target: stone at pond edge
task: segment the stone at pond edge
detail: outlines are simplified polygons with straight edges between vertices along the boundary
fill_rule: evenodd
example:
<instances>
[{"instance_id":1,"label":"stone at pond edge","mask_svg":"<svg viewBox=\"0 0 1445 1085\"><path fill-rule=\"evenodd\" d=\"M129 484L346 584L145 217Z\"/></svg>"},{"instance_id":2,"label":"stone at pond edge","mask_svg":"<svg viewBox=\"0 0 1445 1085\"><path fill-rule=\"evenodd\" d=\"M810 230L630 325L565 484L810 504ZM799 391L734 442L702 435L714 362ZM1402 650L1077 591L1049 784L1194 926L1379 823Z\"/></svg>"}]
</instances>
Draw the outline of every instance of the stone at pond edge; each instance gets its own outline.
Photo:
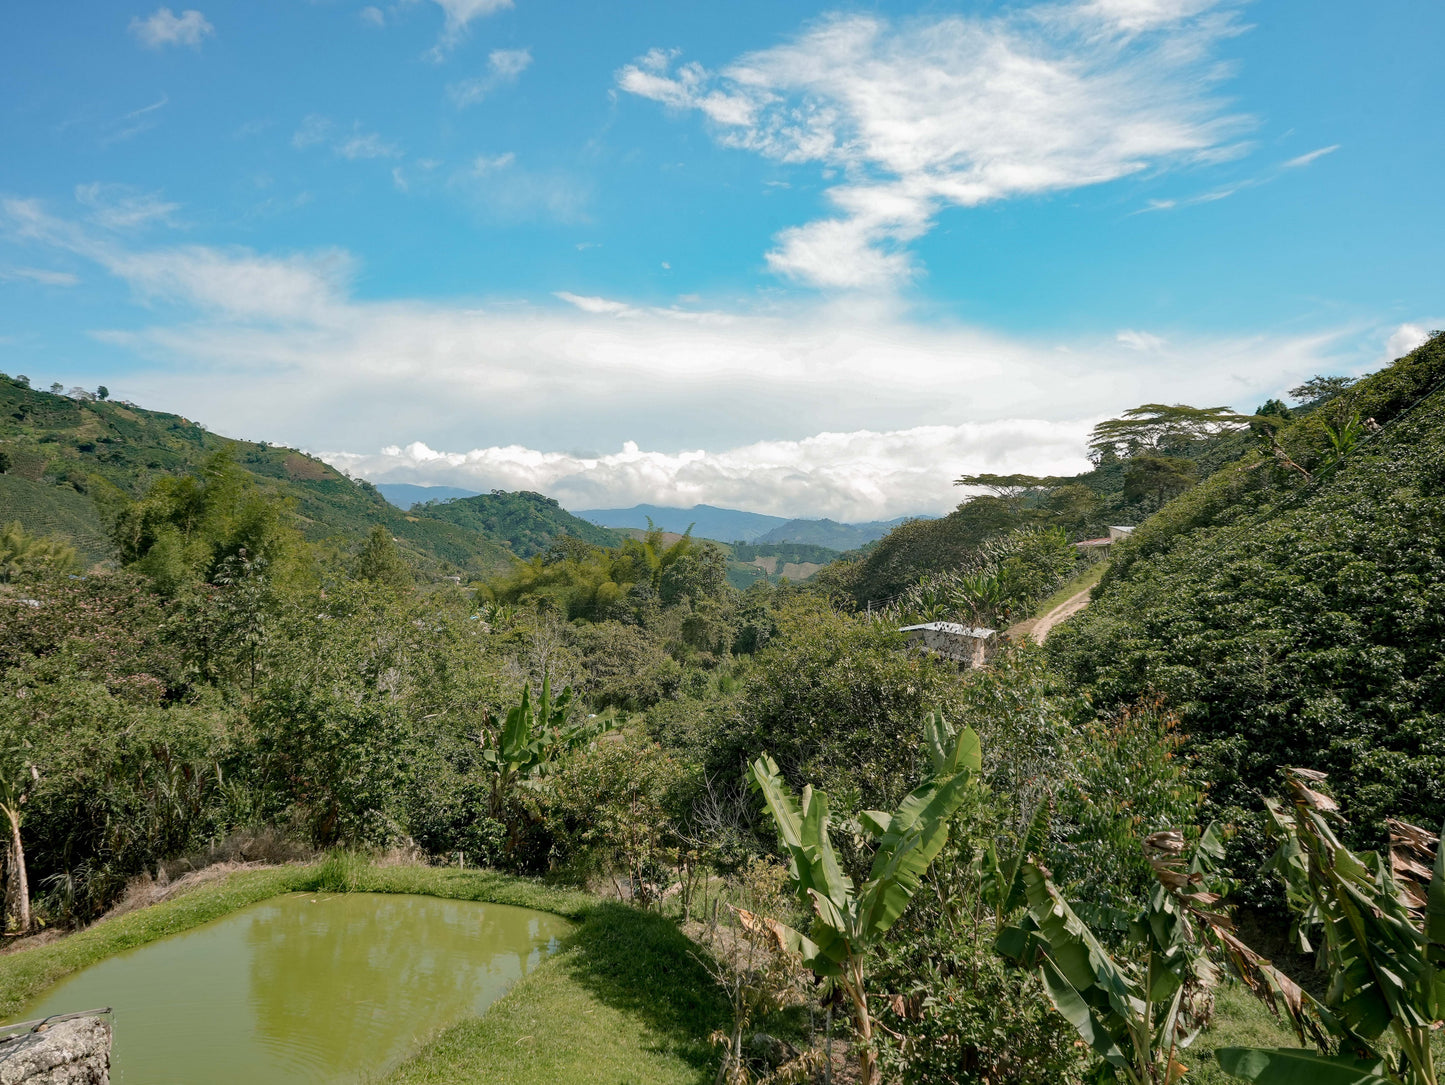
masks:
<instances>
[{"instance_id":1,"label":"stone at pond edge","mask_svg":"<svg viewBox=\"0 0 1445 1085\"><path fill-rule=\"evenodd\" d=\"M29 1034L0 1046L0 1085L109 1085L111 1030L109 1023L100 1018L90 1017L56 1023L41 1032Z\"/></svg>"}]
</instances>

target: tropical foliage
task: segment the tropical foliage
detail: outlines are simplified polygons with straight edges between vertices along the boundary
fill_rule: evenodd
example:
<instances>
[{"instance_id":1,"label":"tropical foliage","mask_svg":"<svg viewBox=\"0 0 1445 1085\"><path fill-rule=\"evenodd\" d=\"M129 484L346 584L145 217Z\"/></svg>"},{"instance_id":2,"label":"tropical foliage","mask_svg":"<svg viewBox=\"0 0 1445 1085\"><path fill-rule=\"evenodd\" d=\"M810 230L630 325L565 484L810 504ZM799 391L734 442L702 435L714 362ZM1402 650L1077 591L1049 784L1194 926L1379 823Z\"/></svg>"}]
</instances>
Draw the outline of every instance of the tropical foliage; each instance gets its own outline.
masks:
<instances>
[{"instance_id":1,"label":"tropical foliage","mask_svg":"<svg viewBox=\"0 0 1445 1085\"><path fill-rule=\"evenodd\" d=\"M830 837L833 830L826 794L805 786L799 802L788 788L771 759L764 753L749 767L749 780L763 798L788 856L790 876L796 893L813 911L813 921L806 936L772 919L753 920L772 930L784 948L799 954L805 967L837 982L850 1002L859 1037L861 1078L868 1085L878 1081L877 1053L873 1046L872 1014L868 1006L867 971L870 953L894 925L918 889L930 865L947 842L951 819L978 786L982 763L978 737L969 727L957 733L938 712L925 722L925 742L931 765L929 778L910 793L893 813L868 810L859 815L862 828L876 843L868 878L856 886L840 865Z\"/></svg>"}]
</instances>

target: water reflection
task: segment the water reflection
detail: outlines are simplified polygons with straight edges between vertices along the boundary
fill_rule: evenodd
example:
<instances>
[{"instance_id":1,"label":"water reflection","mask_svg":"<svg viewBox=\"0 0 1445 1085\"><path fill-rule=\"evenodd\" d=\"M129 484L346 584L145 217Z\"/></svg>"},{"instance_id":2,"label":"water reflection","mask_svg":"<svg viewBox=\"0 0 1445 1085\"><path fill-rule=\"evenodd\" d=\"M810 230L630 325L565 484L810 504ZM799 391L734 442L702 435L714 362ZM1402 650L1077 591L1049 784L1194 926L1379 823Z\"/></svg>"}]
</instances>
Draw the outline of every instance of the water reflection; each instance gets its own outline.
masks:
<instances>
[{"instance_id":1,"label":"water reflection","mask_svg":"<svg viewBox=\"0 0 1445 1085\"><path fill-rule=\"evenodd\" d=\"M483 1010L554 947L569 925L557 917L512 907L383 894L349 894L336 896L295 895L264 902L208 926L111 958L63 982L24 1012L26 1017L103 1004L115 1005L115 1080L119 1082L341 1082L383 1071L439 1027Z\"/></svg>"}]
</instances>

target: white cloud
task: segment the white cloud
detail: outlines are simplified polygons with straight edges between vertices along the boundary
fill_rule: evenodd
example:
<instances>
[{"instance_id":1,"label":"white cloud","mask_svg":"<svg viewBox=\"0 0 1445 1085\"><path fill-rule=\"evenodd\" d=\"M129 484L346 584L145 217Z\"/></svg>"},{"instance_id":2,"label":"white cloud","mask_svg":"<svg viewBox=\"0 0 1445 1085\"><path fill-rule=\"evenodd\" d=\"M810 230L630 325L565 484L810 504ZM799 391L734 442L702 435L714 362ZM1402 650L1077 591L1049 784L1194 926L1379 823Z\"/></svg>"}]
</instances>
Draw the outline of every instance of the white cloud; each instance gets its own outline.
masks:
<instances>
[{"instance_id":1,"label":"white cloud","mask_svg":"<svg viewBox=\"0 0 1445 1085\"><path fill-rule=\"evenodd\" d=\"M75 199L90 210L90 220L110 230L130 230L155 224L175 225L174 215L180 208L179 204L165 201L159 192L145 193L125 185L94 182L75 186Z\"/></svg>"},{"instance_id":2,"label":"white cloud","mask_svg":"<svg viewBox=\"0 0 1445 1085\"><path fill-rule=\"evenodd\" d=\"M198 10L186 10L179 17L166 7L160 7L147 18L133 17L129 25L130 30L146 47L155 48L178 44L198 47L205 37L214 35L215 31L211 23Z\"/></svg>"},{"instance_id":3,"label":"white cloud","mask_svg":"<svg viewBox=\"0 0 1445 1085\"><path fill-rule=\"evenodd\" d=\"M0 281L9 282L31 282L48 286L71 287L79 284L80 280L78 276L72 273L31 267L0 267Z\"/></svg>"},{"instance_id":4,"label":"white cloud","mask_svg":"<svg viewBox=\"0 0 1445 1085\"><path fill-rule=\"evenodd\" d=\"M789 163L811 163L842 172L845 181L826 192L835 212L828 217L782 230L766 260L775 272L817 285L844 288L878 287L903 280L916 270L906 246L929 230L941 209L1068 190L1175 164L1227 158L1232 138L1248 123L1210 95L1225 69L1208 61L1215 42L1237 29L1215 0L1079 0L997 16L948 15L892 23L872 15L837 16L818 23L788 43L742 56L716 74L656 48L616 73L620 89L676 109L697 109L712 121L719 141Z\"/></svg>"},{"instance_id":5,"label":"white cloud","mask_svg":"<svg viewBox=\"0 0 1445 1085\"><path fill-rule=\"evenodd\" d=\"M386 142L377 133L363 131L358 128L337 141L333 149L340 156L351 160L398 157L402 152L396 145Z\"/></svg>"},{"instance_id":6,"label":"white cloud","mask_svg":"<svg viewBox=\"0 0 1445 1085\"><path fill-rule=\"evenodd\" d=\"M1336 144L1317 149L1284 162L1282 168L1288 169L1306 166L1320 158L1330 154L1339 149L1340 145Z\"/></svg>"},{"instance_id":7,"label":"white cloud","mask_svg":"<svg viewBox=\"0 0 1445 1085\"><path fill-rule=\"evenodd\" d=\"M1081 7L1082 13L1130 32L1140 32L1176 23L1196 16L1215 6L1217 0L1087 0Z\"/></svg>"},{"instance_id":8,"label":"white cloud","mask_svg":"<svg viewBox=\"0 0 1445 1085\"><path fill-rule=\"evenodd\" d=\"M1167 341L1156 335L1147 332L1129 329L1118 331L1115 337L1116 341L1134 350L1141 351L1156 351L1164 347Z\"/></svg>"},{"instance_id":9,"label":"white cloud","mask_svg":"<svg viewBox=\"0 0 1445 1085\"><path fill-rule=\"evenodd\" d=\"M439 61L465 37L468 24L476 18L488 16L513 7L513 0L434 0L443 10L445 18L443 29L437 44L431 52L432 59Z\"/></svg>"},{"instance_id":10,"label":"white cloud","mask_svg":"<svg viewBox=\"0 0 1445 1085\"><path fill-rule=\"evenodd\" d=\"M385 16L380 8L373 6L367 6L362 8L358 14L362 21L372 26L381 27L385 25Z\"/></svg>"},{"instance_id":11,"label":"white cloud","mask_svg":"<svg viewBox=\"0 0 1445 1085\"><path fill-rule=\"evenodd\" d=\"M302 150L325 144L338 156L351 160L401 157L401 149L374 132L367 131L356 121L349 130L338 128L328 117L314 114L305 117L291 139L292 147Z\"/></svg>"},{"instance_id":12,"label":"white cloud","mask_svg":"<svg viewBox=\"0 0 1445 1085\"><path fill-rule=\"evenodd\" d=\"M1386 359L1392 361L1410 352L1425 342L1429 333L1423 324L1405 323L1396 328L1389 336L1386 343Z\"/></svg>"},{"instance_id":13,"label":"white cloud","mask_svg":"<svg viewBox=\"0 0 1445 1085\"><path fill-rule=\"evenodd\" d=\"M435 451L422 442L387 447L374 454L335 452L321 454L332 465L375 481L405 481L462 486L477 489L525 489L547 493L571 509L651 503L689 507L698 502L780 515L862 520L947 511L962 498L950 481L960 473L1028 471L1064 475L1089 469L1082 450L1091 422L1055 423L1007 420L980 424L924 426L892 431L825 432L797 440L762 441L714 452L700 449L671 452L644 450L630 440L618 452L592 455L542 451L521 445L496 446L457 453Z\"/></svg>"},{"instance_id":14,"label":"white cloud","mask_svg":"<svg viewBox=\"0 0 1445 1085\"><path fill-rule=\"evenodd\" d=\"M942 508L957 498L948 484L962 470L1054 471L1083 455L1082 436L1093 420L1141 402L1226 402L1246 409L1316 373L1347 369L1340 332L1295 336L1188 337L1178 331L1145 356L1110 336L1018 337L960 324L920 323L895 303L854 297L739 309L652 306L572 291L540 306L512 299L360 300L351 293L354 261L342 251L272 254L197 246L136 247L52 214L34 200L0 202L0 230L19 242L82 256L124 281L157 313L149 327L93 333L115 350L142 359L128 381L137 400L214 422L226 433L359 454L384 446L482 450L433 461L429 481L444 481L449 470L495 470L498 483L556 490L587 504L626 504L643 497L787 508L854 519ZM387 452L365 469L398 478L417 464ZM647 452L600 455L586 449L615 448L627 438ZM545 462L532 482L517 473L532 461ZM1372 359L1384 336L1367 344Z\"/></svg>"},{"instance_id":15,"label":"white cloud","mask_svg":"<svg viewBox=\"0 0 1445 1085\"><path fill-rule=\"evenodd\" d=\"M501 87L515 83L532 62L530 49L496 50L489 54L487 71L482 75L450 84L447 89L448 95L458 108L464 108L481 102L487 95Z\"/></svg>"}]
</instances>

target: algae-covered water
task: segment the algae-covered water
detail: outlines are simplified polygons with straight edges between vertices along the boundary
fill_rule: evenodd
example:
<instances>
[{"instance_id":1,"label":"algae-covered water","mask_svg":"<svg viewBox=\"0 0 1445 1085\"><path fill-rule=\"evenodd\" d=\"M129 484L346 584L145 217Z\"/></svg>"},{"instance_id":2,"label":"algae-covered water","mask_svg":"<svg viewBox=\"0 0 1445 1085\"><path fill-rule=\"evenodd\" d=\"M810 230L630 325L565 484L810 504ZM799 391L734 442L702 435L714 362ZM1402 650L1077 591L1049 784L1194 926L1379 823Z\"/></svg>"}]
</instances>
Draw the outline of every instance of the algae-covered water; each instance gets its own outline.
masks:
<instances>
[{"instance_id":1,"label":"algae-covered water","mask_svg":"<svg viewBox=\"0 0 1445 1085\"><path fill-rule=\"evenodd\" d=\"M114 1010L113 1081L128 1085L242 1085L350 1082L381 1075L439 1028L481 1012L554 949L570 924L556 916L517 907L388 894L288 895L259 903L205 926L114 956L62 981L26 1009L19 1020L110 1005Z\"/></svg>"}]
</instances>

